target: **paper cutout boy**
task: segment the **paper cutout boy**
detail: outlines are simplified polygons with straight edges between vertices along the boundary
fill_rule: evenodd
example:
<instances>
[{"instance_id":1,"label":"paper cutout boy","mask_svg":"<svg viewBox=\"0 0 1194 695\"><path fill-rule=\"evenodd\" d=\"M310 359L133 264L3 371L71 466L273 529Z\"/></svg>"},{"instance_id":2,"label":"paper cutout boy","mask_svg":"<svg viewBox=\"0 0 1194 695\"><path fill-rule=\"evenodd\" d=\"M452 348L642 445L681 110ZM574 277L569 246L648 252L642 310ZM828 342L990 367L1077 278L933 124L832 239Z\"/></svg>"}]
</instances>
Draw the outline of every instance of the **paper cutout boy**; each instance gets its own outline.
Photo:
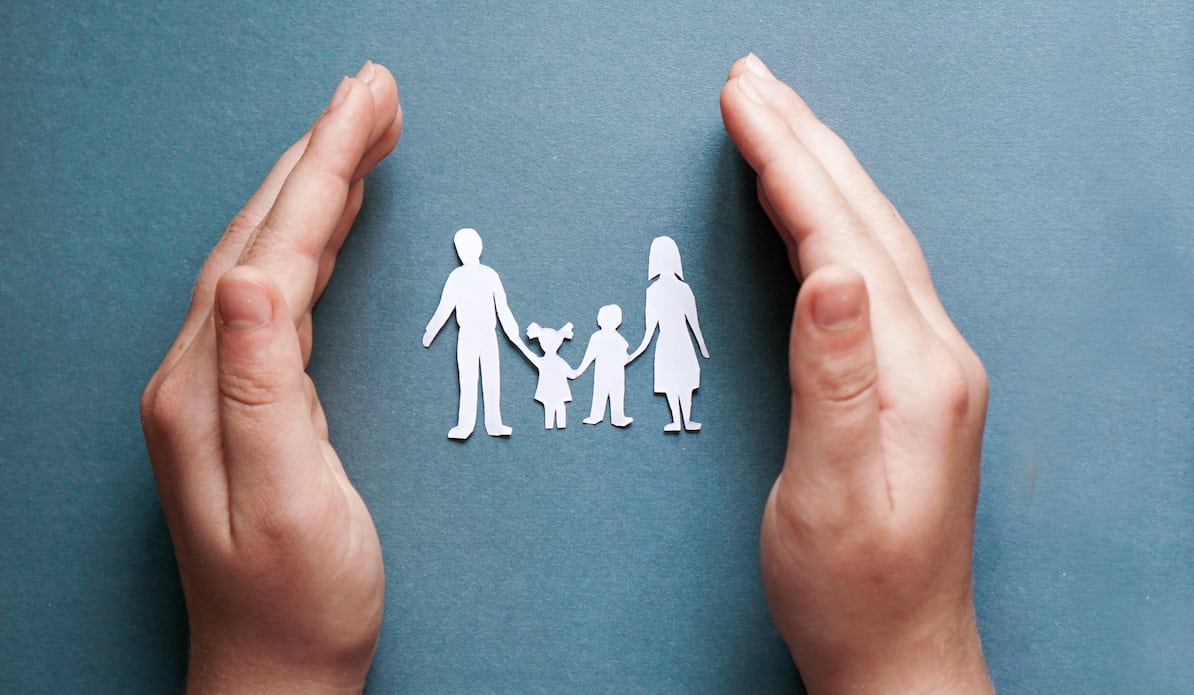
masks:
<instances>
[{"instance_id":1,"label":"paper cutout boy","mask_svg":"<svg viewBox=\"0 0 1194 695\"><path fill-rule=\"evenodd\" d=\"M498 345L495 328L499 320L506 336L529 359L533 360L532 355L520 338L518 325L507 303L506 295L498 274L491 268L480 263L483 242L475 229L463 228L455 233L454 244L462 265L451 272L444 286L439 304L425 331L422 342L428 348L454 311L459 328L457 353L460 393L457 425L449 430L448 438L464 440L472 434L476 420L478 376L483 394L486 432L492 436L509 436L513 429L503 424L500 409L500 371Z\"/></svg>"},{"instance_id":2,"label":"paper cutout boy","mask_svg":"<svg viewBox=\"0 0 1194 695\"><path fill-rule=\"evenodd\" d=\"M599 310L597 320L600 329L591 336L581 365L570 374L570 378L577 378L586 371L590 364L595 362L592 403L589 417L583 420L584 424L594 425L603 422L607 401L610 408L611 424L618 427L625 427L633 422L633 418L626 416L624 412L625 368L630 360L628 356L628 342L616 331L622 322L622 311L618 305L605 305Z\"/></svg>"}]
</instances>

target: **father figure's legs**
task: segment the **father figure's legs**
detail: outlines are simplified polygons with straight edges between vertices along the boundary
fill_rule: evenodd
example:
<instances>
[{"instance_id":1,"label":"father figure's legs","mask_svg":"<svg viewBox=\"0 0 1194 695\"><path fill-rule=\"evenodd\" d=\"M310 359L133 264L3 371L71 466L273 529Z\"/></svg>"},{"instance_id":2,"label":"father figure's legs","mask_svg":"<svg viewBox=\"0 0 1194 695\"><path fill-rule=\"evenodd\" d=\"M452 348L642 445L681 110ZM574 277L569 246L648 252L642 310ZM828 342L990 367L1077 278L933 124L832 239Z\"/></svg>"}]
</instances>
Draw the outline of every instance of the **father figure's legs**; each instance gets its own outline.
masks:
<instances>
[{"instance_id":1,"label":"father figure's legs","mask_svg":"<svg viewBox=\"0 0 1194 695\"><path fill-rule=\"evenodd\" d=\"M480 347L479 356L486 430L490 436L509 436L513 429L502 423L500 404L500 369L497 336L493 329L490 329L476 341ZM475 391L472 399L475 405Z\"/></svg>"},{"instance_id":2,"label":"father figure's legs","mask_svg":"<svg viewBox=\"0 0 1194 695\"><path fill-rule=\"evenodd\" d=\"M458 341L457 352L460 393L457 425L449 430L448 437L454 439L467 439L473 432L476 420L478 379L480 362L478 349L474 341L468 340L463 332Z\"/></svg>"}]
</instances>

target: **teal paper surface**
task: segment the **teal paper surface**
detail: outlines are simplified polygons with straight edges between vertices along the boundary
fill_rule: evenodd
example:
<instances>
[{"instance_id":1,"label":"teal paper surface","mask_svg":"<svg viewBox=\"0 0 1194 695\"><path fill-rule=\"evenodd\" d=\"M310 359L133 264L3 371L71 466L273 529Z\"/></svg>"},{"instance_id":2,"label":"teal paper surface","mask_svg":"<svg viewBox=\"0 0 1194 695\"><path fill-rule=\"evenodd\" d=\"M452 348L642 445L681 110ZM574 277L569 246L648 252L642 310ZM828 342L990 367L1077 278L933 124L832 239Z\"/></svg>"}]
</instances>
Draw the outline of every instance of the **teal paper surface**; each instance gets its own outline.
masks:
<instances>
[{"instance_id":1,"label":"teal paper surface","mask_svg":"<svg viewBox=\"0 0 1194 695\"><path fill-rule=\"evenodd\" d=\"M186 623L181 591L138 424L137 396L178 330L196 271L223 228L278 156L322 108L339 78L369 57L390 67L399 83L407 124L396 153L368 179L365 207L317 313L313 373L330 420L332 440L375 517L387 562L387 614L368 692L541 692L776 693L798 689L798 677L769 619L757 572L757 529L766 495L782 461L787 425L786 343L795 288L781 246L755 202L754 179L723 133L716 97L732 61L753 49L844 136L919 236L945 304L988 368L992 385L976 543L976 600L987 659L1000 693L1179 693L1194 683L1194 142L1194 7L1176 2L962 3L362 3L351 6L272 1L252 3L63 4L7 2L0 9L0 609L0 692L176 692L185 669ZM503 409L514 436L449 442L457 396L452 322L429 350L419 343L455 259L451 235L466 225L479 230L520 325L577 326L560 355L577 365L601 305L619 303L629 344L641 340L649 242L661 234L677 240L710 352L693 406L703 432L665 437L666 401L652 393L650 353L627 369L628 430L584 426L592 375L574 383L567 430L545 432L534 370L508 343L501 346Z\"/></svg>"}]
</instances>

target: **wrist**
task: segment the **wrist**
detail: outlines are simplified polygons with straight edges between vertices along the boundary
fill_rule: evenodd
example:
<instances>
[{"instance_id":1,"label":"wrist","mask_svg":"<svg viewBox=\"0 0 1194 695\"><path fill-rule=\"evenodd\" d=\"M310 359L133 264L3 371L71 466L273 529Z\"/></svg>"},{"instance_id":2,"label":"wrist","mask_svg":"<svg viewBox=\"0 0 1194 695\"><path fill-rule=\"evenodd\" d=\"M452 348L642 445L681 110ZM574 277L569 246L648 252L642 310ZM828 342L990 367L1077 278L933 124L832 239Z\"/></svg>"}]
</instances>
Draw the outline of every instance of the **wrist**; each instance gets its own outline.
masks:
<instances>
[{"instance_id":1,"label":"wrist","mask_svg":"<svg viewBox=\"0 0 1194 695\"><path fill-rule=\"evenodd\" d=\"M363 691L367 669L332 664L306 663L288 660L277 654L263 653L259 650L232 648L228 645L210 646L193 641L190 648L186 681L186 694L193 695L248 693L258 694L289 693L340 695L357 695Z\"/></svg>"},{"instance_id":2,"label":"wrist","mask_svg":"<svg viewBox=\"0 0 1194 695\"><path fill-rule=\"evenodd\" d=\"M873 635L836 654L811 655L805 660L793 654L807 690L814 695L915 693L919 695L942 694L989 695L995 692L988 675L972 610L962 619L949 621L945 629L927 628L919 633L892 635Z\"/></svg>"}]
</instances>

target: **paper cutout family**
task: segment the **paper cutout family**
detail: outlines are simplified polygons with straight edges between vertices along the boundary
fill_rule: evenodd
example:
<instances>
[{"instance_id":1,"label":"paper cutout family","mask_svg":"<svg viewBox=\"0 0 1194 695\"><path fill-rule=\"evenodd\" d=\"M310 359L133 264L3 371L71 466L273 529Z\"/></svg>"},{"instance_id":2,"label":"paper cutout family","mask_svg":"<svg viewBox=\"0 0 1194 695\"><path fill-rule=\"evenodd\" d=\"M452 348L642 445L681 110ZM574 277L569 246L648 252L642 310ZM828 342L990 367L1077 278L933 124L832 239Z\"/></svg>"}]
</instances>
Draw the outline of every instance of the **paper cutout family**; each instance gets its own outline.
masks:
<instances>
[{"instance_id":1,"label":"paper cutout family","mask_svg":"<svg viewBox=\"0 0 1194 695\"><path fill-rule=\"evenodd\" d=\"M694 295L684 280L678 247L669 236L655 237L649 251L648 280L655 280L646 291L644 337L635 352L627 354L629 344L618 332L623 313L617 304L602 306L597 315L598 330L591 335L582 363L574 370L558 353L563 341L573 339L573 323L554 330L532 322L527 329L527 338L537 339L544 355L533 353L524 343L497 272L480 262L483 242L474 228L457 230L453 241L462 265L448 275L437 307L425 330L422 342L428 348L454 312L459 326L457 352L460 392L457 424L448 431L448 438L463 440L472 434L476 421L478 380L483 396L486 432L492 436L509 436L513 430L502 422L500 406L500 367L496 329L498 322L508 338L539 371L535 400L543 404L546 430L566 427L566 403L573 399L568 381L580 377L594 364L593 398L590 413L582 422L593 425L603 422L608 403L612 425L624 428L634 420L624 413L625 367L645 352L657 330L659 335L654 352L654 391L666 395L672 419L664 428L664 432L699 431L702 425L691 418L692 397L700 382L700 367L689 334L689 328L704 358L709 358L698 320Z\"/></svg>"}]
</instances>

